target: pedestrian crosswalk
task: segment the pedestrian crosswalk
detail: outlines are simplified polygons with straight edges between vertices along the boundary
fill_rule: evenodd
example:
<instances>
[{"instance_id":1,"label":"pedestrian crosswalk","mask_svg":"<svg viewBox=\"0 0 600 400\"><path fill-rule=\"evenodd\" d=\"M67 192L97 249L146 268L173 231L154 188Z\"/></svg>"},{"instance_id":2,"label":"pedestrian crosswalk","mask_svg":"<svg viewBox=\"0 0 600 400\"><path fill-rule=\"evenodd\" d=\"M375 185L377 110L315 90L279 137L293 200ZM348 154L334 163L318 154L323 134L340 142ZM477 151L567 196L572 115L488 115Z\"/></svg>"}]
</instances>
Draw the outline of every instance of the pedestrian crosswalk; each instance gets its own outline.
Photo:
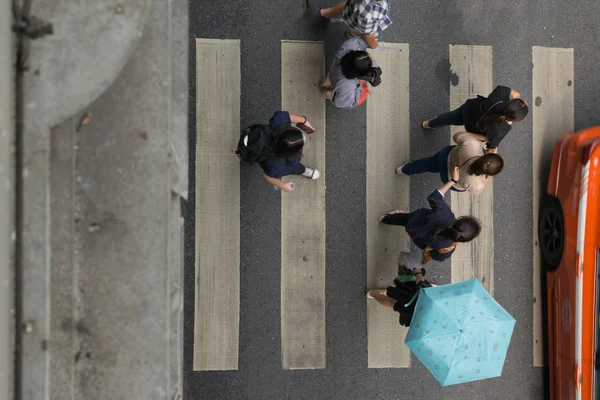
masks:
<instances>
[{"instance_id":1,"label":"pedestrian crosswalk","mask_svg":"<svg viewBox=\"0 0 600 400\"><path fill-rule=\"evenodd\" d=\"M548 179L543 174L548 172L549 159L557 139L566 133L574 130L574 53L572 49L533 47L532 52L533 72L533 91L531 99L533 106L533 200L533 265L534 301L533 314L534 318L533 353L533 365L538 366L544 366L543 335L543 327L545 323L542 314L542 302L543 302L541 282L539 278L541 273L541 258L537 235L539 206L538 200L547 189L541 185Z\"/></svg>"},{"instance_id":2,"label":"pedestrian crosswalk","mask_svg":"<svg viewBox=\"0 0 600 400\"><path fill-rule=\"evenodd\" d=\"M478 239L458 246L451 259L451 278L453 283L475 278L479 279L488 292L493 295L494 284L493 273L494 258L493 243L493 178L490 178L484 191L480 195L474 196L468 193L451 192L451 208L456 216L471 215L478 219L481 223L482 230ZM456 109L469 99L475 97L479 94L486 96L493 90L492 77L492 46L450 45L449 51L452 70L459 78L458 83L449 81L450 91L450 110ZM453 143L452 136L459 131L464 131L464 127L452 126L450 130L451 134L450 143Z\"/></svg>"},{"instance_id":3,"label":"pedestrian crosswalk","mask_svg":"<svg viewBox=\"0 0 600 400\"><path fill-rule=\"evenodd\" d=\"M393 226L379 224L377 219L380 215L397 208L405 210L409 210L409 178L405 176L395 175L395 169L398 164L409 160L410 139L409 130L410 93L409 86L409 44L392 44L386 44L386 51L379 49L372 52L383 71L395 71L395 78L374 89L367 102L367 117L366 206L367 288L387 287L397 274L397 259L399 252L410 250L410 240L404 229ZM373 368L397 368L410 366L410 354L408 348L403 344L407 329L398 325L398 315L372 301L367 301L368 341L368 367Z\"/></svg>"},{"instance_id":4,"label":"pedestrian crosswalk","mask_svg":"<svg viewBox=\"0 0 600 400\"><path fill-rule=\"evenodd\" d=\"M204 78L198 80L196 104L197 115L196 180L196 239L195 254L196 270L194 344L194 370L235 370L238 366L239 328L240 244L240 180L239 161L231 155L231 149L236 147L240 130L240 87L241 73L239 40L213 40L203 39L196 42L197 73Z\"/></svg>"},{"instance_id":5,"label":"pedestrian crosswalk","mask_svg":"<svg viewBox=\"0 0 600 400\"><path fill-rule=\"evenodd\" d=\"M197 78L196 188L196 265L193 369L199 371L238 369L240 281L240 183L239 162L231 153L238 141L240 128L240 40L196 39ZM304 158L305 165L318 167L324 177L315 181L294 180L295 191L281 196L281 333L282 369L313 369L326 368L326 221L326 151L325 102L315 82L325 74L324 44L320 42L281 41L281 108L303 112L320 134L310 136ZM397 273L396 256L411 247L404 230L377 224L377 217L392 208L409 209L410 178L394 175L394 167L416 156L409 154L410 72L408 44L385 43L384 50L374 50L375 57L383 71L393 71L380 87L373 88L365 107L352 112L366 112L366 210L367 288L386 287ZM573 130L573 50L533 47L533 105L533 198L538 199L543 190L538 181L541 150L553 145L555 137ZM454 193L449 197L455 215L471 214L482 220L483 232L473 243L460 245L451 260L452 282L477 277L491 294L494 290L493 184L491 180L481 196ZM450 90L449 110L478 94L487 95L497 84L493 79L492 46L451 45L449 49L452 70L460 79L448 83ZM411 366L411 356L403 341L406 330L398 325L398 315L369 301L367 305L368 368L406 368ZM537 253L537 200L533 204L534 233L533 278L534 284L533 365L543 365L539 257Z\"/></svg>"},{"instance_id":6,"label":"pedestrian crosswalk","mask_svg":"<svg viewBox=\"0 0 600 400\"><path fill-rule=\"evenodd\" d=\"M296 187L292 193L281 193L281 297L281 335L282 363L284 369L304 369L325 368L325 270L326 266L325 249L325 178L312 181L299 179L295 176L283 179L293 181ZM315 83L324 75L325 65L324 43L320 42L303 42L283 41L281 51L282 68L281 87L281 110L298 110L311 121L318 134L310 135L304 151L303 163L310 167L317 167L326 177L325 142L326 135L325 118L325 100Z\"/></svg>"}]
</instances>

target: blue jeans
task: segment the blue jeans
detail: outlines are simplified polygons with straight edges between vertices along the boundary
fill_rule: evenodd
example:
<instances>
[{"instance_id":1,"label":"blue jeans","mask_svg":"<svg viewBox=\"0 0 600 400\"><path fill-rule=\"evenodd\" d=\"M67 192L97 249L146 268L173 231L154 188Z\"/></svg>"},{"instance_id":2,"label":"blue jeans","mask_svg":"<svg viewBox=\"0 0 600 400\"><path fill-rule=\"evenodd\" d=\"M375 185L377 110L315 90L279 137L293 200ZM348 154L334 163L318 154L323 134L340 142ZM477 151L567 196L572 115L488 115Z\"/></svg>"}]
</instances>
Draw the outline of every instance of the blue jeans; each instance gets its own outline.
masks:
<instances>
[{"instance_id":1,"label":"blue jeans","mask_svg":"<svg viewBox=\"0 0 600 400\"><path fill-rule=\"evenodd\" d=\"M437 116L429 121L429 128L436 128L444 126L453 125L459 126L460 125L464 125L463 115L463 111L464 105L450 112L443 113Z\"/></svg>"},{"instance_id":2,"label":"blue jeans","mask_svg":"<svg viewBox=\"0 0 600 400\"><path fill-rule=\"evenodd\" d=\"M402 172L407 175L414 175L427 172L434 173L439 173L441 181L445 184L449 181L448 176L448 158L450 151L456 146L452 145L445 147L437 153L432 156L416 160L406 164L402 169ZM454 188L450 189L454 191L461 192L461 191Z\"/></svg>"}]
</instances>

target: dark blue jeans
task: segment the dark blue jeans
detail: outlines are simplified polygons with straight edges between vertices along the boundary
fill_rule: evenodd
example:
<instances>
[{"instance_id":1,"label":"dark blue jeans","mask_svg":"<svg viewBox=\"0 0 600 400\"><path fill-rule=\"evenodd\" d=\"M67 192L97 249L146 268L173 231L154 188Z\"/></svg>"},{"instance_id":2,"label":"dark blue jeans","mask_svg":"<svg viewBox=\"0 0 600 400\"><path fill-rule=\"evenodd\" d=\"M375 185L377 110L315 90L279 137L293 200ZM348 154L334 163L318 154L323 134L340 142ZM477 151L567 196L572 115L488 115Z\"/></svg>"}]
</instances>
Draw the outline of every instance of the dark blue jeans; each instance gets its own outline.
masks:
<instances>
[{"instance_id":1,"label":"dark blue jeans","mask_svg":"<svg viewBox=\"0 0 600 400\"><path fill-rule=\"evenodd\" d=\"M450 152L455 146L451 145L444 148L434 155L432 156L416 160L406 164L402 169L402 172L408 176L427 172L434 173L439 173L441 181L445 184L449 181L448 176L448 157ZM461 192L458 189L450 188L454 191Z\"/></svg>"},{"instance_id":2,"label":"dark blue jeans","mask_svg":"<svg viewBox=\"0 0 600 400\"><path fill-rule=\"evenodd\" d=\"M451 125L464 125L463 116L463 109L464 105L452 111L441 114L434 118L429 121L429 127L434 128Z\"/></svg>"}]
</instances>

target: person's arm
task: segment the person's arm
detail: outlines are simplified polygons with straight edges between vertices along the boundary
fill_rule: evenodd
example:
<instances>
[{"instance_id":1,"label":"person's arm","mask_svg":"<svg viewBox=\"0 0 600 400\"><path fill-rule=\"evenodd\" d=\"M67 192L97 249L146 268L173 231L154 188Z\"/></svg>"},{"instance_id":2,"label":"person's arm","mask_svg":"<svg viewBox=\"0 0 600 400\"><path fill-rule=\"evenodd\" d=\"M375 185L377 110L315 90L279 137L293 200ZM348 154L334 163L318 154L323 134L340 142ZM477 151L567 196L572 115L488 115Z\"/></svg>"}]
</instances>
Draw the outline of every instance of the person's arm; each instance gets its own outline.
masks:
<instances>
[{"instance_id":1,"label":"person's arm","mask_svg":"<svg viewBox=\"0 0 600 400\"><path fill-rule=\"evenodd\" d=\"M452 179L440 188L438 190L442 197L453 187L455 183L457 183L460 176L460 168L458 167L454 167L454 169L452 173Z\"/></svg>"},{"instance_id":2,"label":"person's arm","mask_svg":"<svg viewBox=\"0 0 600 400\"><path fill-rule=\"evenodd\" d=\"M480 141L487 141L488 139L486 136L469 132L463 131L455 133L452 140L458 144L460 144L470 138L473 138Z\"/></svg>"},{"instance_id":3,"label":"person's arm","mask_svg":"<svg viewBox=\"0 0 600 400\"><path fill-rule=\"evenodd\" d=\"M511 88L504 86L499 85L489 94L488 99L494 102L502 101L510 99L510 97L512 92Z\"/></svg>"},{"instance_id":4,"label":"person's arm","mask_svg":"<svg viewBox=\"0 0 600 400\"><path fill-rule=\"evenodd\" d=\"M369 48L374 49L378 47L378 39L373 35L375 34L371 34L367 35L362 35L362 39L366 42Z\"/></svg>"},{"instance_id":5,"label":"person's arm","mask_svg":"<svg viewBox=\"0 0 600 400\"><path fill-rule=\"evenodd\" d=\"M488 135L488 139L486 145L486 149L493 149L497 148L500 143L509 132L511 129L511 125L504 123L500 124L497 124L490 127Z\"/></svg>"},{"instance_id":6,"label":"person's arm","mask_svg":"<svg viewBox=\"0 0 600 400\"><path fill-rule=\"evenodd\" d=\"M487 142L488 141L488 137L484 135L480 134L470 133L471 136L479 141L483 142Z\"/></svg>"},{"instance_id":7,"label":"person's arm","mask_svg":"<svg viewBox=\"0 0 600 400\"><path fill-rule=\"evenodd\" d=\"M293 183L289 182L284 182L280 179L271 177L263 173L263 177L269 184L274 185L278 187L282 190L286 192L291 192L293 189Z\"/></svg>"},{"instance_id":8,"label":"person's arm","mask_svg":"<svg viewBox=\"0 0 600 400\"><path fill-rule=\"evenodd\" d=\"M299 115L291 113L289 113L290 119L293 124L295 124L302 123L308 127L314 129L314 128L308 119L304 116Z\"/></svg>"}]
</instances>

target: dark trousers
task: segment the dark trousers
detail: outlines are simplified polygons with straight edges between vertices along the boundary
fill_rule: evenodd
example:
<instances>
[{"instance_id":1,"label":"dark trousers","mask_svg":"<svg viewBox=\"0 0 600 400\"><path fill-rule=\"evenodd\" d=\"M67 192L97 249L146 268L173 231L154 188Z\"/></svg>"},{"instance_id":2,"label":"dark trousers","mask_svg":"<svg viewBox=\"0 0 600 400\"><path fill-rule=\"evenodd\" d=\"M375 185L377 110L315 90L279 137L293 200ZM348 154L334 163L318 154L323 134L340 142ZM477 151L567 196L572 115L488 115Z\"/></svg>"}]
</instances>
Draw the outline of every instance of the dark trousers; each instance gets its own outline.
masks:
<instances>
[{"instance_id":1,"label":"dark trousers","mask_svg":"<svg viewBox=\"0 0 600 400\"><path fill-rule=\"evenodd\" d=\"M445 147L437 153L432 156L413 161L407 164L402 168L402 172L408 176L427 172L434 173L439 173L441 181L445 184L449 181L448 176L449 173L448 168L448 159L450 151L456 146L451 145ZM463 192L463 190L459 190L452 187L451 190L458 192Z\"/></svg>"},{"instance_id":2,"label":"dark trousers","mask_svg":"<svg viewBox=\"0 0 600 400\"><path fill-rule=\"evenodd\" d=\"M427 172L434 173L439 173L443 183L448 183L448 157L450 152L455 146L447 146L432 156L416 160L406 164L402 169L402 172L407 175L414 175Z\"/></svg>"},{"instance_id":3,"label":"dark trousers","mask_svg":"<svg viewBox=\"0 0 600 400\"><path fill-rule=\"evenodd\" d=\"M464 105L454 110L441 114L434 118L429 121L429 127L436 128L451 125L458 125L456 126L464 125L463 116L463 109Z\"/></svg>"},{"instance_id":4,"label":"dark trousers","mask_svg":"<svg viewBox=\"0 0 600 400\"><path fill-rule=\"evenodd\" d=\"M298 163L294 168L292 171L291 175L301 175L305 172L306 168L302 163Z\"/></svg>"},{"instance_id":5,"label":"dark trousers","mask_svg":"<svg viewBox=\"0 0 600 400\"><path fill-rule=\"evenodd\" d=\"M406 225L411 218L413 214L411 213L400 213L396 214L391 214L387 215L383 218L382 223L391 225L395 225L406 226Z\"/></svg>"}]
</instances>

